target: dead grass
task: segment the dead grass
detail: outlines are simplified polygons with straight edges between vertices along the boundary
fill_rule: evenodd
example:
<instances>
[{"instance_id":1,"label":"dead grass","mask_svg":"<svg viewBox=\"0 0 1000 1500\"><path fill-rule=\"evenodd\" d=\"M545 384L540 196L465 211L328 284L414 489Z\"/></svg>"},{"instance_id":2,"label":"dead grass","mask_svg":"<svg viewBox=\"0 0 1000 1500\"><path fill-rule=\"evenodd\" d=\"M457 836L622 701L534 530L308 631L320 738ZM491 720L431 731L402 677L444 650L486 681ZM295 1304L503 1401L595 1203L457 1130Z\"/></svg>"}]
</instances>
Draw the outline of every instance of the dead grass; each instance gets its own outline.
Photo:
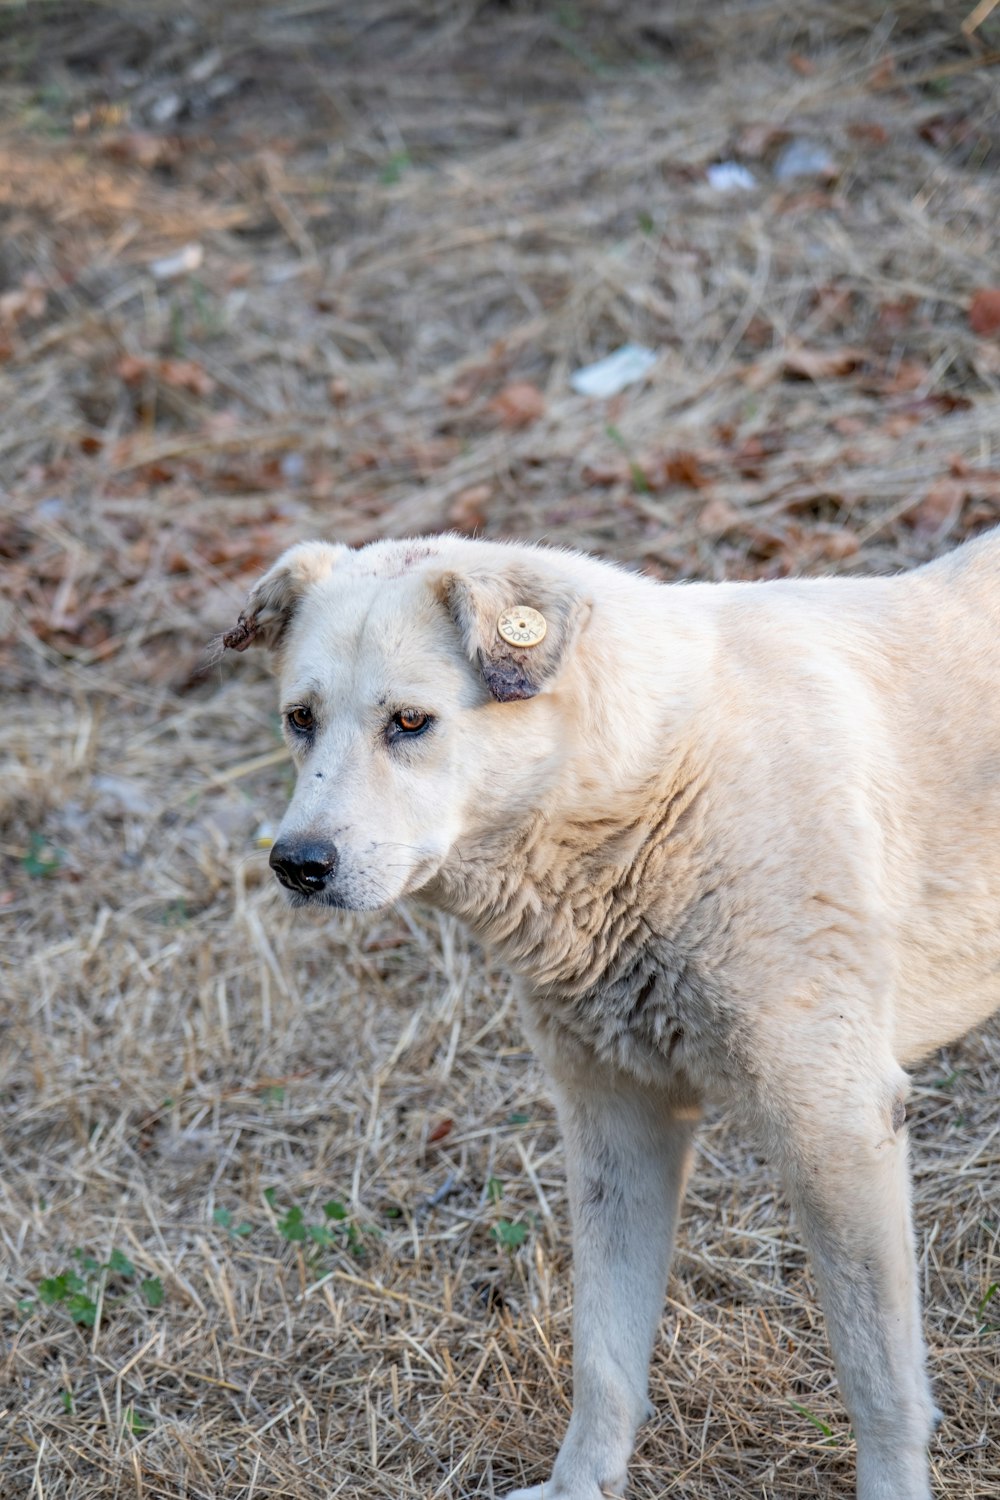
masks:
<instances>
[{"instance_id":1,"label":"dead grass","mask_svg":"<svg viewBox=\"0 0 1000 1500\"><path fill-rule=\"evenodd\" d=\"M561 1158L551 1110L513 1018L510 984L451 923L417 910L316 922L281 907L257 845L288 791L267 678L252 665L202 672L203 643L230 623L250 577L290 539L317 532L350 540L446 526L577 543L672 578L905 567L1000 518L1000 346L967 320L973 293L996 282L998 128L995 15L979 30L979 54L960 36L967 5L752 6L380 4L365 6L30 7L8 14L0 125L0 462L4 463L0 888L6 1006L0 1048L2 1126L0 1460L3 1500L488 1496L546 1473L568 1413L570 1275ZM633 1473L637 1498L850 1495L854 1458L807 1266L770 1171L717 1121L703 1135L651 1381L659 1416L644 1433ZM998 1300L979 1306L999 1277L1000 1033L995 1025L920 1070L913 1114L918 1218L931 1359L946 1420L933 1449L936 1494L972 1500L1000 1493ZM569 371L632 337L662 352L652 379L605 406L571 394ZM89 1278L93 1327L40 1300L39 1283L118 1249L136 1272ZM838 164L834 181L775 181L784 134L824 143ZM713 193L704 166L736 155L760 181L751 195ZM202 264L171 282L148 268L191 244ZM491 1233L501 1219L530 1226L523 1246L508 1252ZM295 1207L333 1243L296 1242ZM522 427L510 385L537 387ZM159 1308L136 1289L143 1277L163 1283Z\"/></svg>"}]
</instances>

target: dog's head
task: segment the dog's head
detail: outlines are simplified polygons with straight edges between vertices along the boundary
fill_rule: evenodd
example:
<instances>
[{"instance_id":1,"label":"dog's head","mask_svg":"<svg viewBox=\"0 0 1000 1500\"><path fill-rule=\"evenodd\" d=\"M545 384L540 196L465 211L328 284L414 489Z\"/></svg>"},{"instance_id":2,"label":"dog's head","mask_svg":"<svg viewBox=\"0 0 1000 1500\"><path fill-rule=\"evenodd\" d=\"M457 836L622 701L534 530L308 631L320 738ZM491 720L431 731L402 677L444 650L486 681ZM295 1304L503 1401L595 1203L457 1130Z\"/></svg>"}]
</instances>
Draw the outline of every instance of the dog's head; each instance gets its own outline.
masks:
<instances>
[{"instance_id":1,"label":"dog's head","mask_svg":"<svg viewBox=\"0 0 1000 1500\"><path fill-rule=\"evenodd\" d=\"M444 537L436 542L378 543L356 552L335 544L303 543L288 550L255 586L225 646L238 651L258 645L272 651L279 678L284 732L298 772L297 787L271 852L271 867L297 904L312 902L361 910L379 908L430 883L453 853L460 860L462 838L512 831L533 814L562 761L567 735L568 683L590 607L559 554Z\"/></svg>"}]
</instances>

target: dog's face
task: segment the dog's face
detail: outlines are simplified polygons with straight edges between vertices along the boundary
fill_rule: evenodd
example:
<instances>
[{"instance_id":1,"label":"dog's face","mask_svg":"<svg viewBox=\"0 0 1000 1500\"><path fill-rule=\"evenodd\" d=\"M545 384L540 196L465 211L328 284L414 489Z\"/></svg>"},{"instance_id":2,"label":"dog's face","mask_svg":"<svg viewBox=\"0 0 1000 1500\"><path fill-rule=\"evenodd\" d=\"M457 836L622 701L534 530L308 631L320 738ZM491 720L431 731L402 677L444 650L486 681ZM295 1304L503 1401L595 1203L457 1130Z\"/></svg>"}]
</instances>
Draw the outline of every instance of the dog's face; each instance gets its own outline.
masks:
<instances>
[{"instance_id":1,"label":"dog's face","mask_svg":"<svg viewBox=\"0 0 1000 1500\"><path fill-rule=\"evenodd\" d=\"M311 542L289 550L257 585L226 645L238 650L259 643L275 652L283 727L299 779L272 850L270 864L296 904L315 903L361 910L380 908L429 883L453 854L460 859L462 836L518 827L558 771L565 737L565 702L554 688L588 611L571 588L518 562L497 568L491 556L470 570L457 568L422 544L384 543L360 551ZM541 628L533 616L507 620L527 604L545 619L544 638L527 645ZM499 627L522 642L504 640Z\"/></svg>"}]
</instances>

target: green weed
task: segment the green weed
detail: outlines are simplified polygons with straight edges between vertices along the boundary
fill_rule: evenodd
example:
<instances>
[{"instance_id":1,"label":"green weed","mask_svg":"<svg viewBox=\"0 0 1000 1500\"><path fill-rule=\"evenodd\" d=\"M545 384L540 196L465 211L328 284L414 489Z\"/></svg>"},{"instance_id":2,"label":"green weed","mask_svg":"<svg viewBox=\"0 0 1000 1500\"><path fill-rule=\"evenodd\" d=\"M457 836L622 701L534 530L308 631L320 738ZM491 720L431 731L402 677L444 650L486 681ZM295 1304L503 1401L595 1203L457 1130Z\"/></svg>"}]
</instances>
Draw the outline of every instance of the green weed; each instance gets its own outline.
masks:
<instances>
[{"instance_id":1,"label":"green weed","mask_svg":"<svg viewBox=\"0 0 1000 1500\"><path fill-rule=\"evenodd\" d=\"M21 866L30 877L41 878L51 877L56 874L64 864L66 856L65 851L54 846L40 833L34 832L30 837L27 851L20 859Z\"/></svg>"},{"instance_id":2,"label":"green weed","mask_svg":"<svg viewBox=\"0 0 1000 1500\"><path fill-rule=\"evenodd\" d=\"M829 1443L835 1444L837 1440L832 1428L826 1423L803 1406L796 1402L790 1401L792 1408L822 1433Z\"/></svg>"},{"instance_id":3,"label":"green weed","mask_svg":"<svg viewBox=\"0 0 1000 1500\"><path fill-rule=\"evenodd\" d=\"M307 1218L305 1210L299 1205L293 1204L283 1208L279 1207L276 1188L270 1187L264 1190L263 1197L275 1216L277 1230L282 1239L291 1244L316 1246L318 1250L342 1247L358 1258L364 1257L365 1247L362 1232L352 1220L346 1206L340 1200L329 1200L321 1206L322 1220L317 1222ZM246 1222L234 1224L230 1210L218 1207L213 1214L213 1222L235 1237L243 1237L253 1233L253 1226Z\"/></svg>"},{"instance_id":4,"label":"green weed","mask_svg":"<svg viewBox=\"0 0 1000 1500\"><path fill-rule=\"evenodd\" d=\"M392 152L379 174L379 180L383 185L390 186L397 184L401 179L404 172L412 166L412 161L406 148Z\"/></svg>"},{"instance_id":5,"label":"green weed","mask_svg":"<svg viewBox=\"0 0 1000 1500\"><path fill-rule=\"evenodd\" d=\"M71 1253L76 1267L67 1268L56 1276L42 1279L38 1285L38 1300L43 1306L61 1309L77 1324L87 1327L94 1327L102 1295L106 1307L125 1302L131 1293L137 1292L147 1307L154 1309L161 1307L166 1296L160 1277L149 1277L138 1279L135 1265L122 1251L115 1249L103 1263L79 1247ZM35 1299L27 1298L18 1302L19 1311L26 1316L34 1310ZM108 1288L113 1281L122 1284L122 1291L112 1291Z\"/></svg>"},{"instance_id":6,"label":"green weed","mask_svg":"<svg viewBox=\"0 0 1000 1500\"><path fill-rule=\"evenodd\" d=\"M611 440L624 454L629 468L633 490L637 493L648 494L651 488L647 475L633 455L630 446L618 427L613 424L607 424L605 430L606 434Z\"/></svg>"},{"instance_id":7,"label":"green weed","mask_svg":"<svg viewBox=\"0 0 1000 1500\"><path fill-rule=\"evenodd\" d=\"M231 1211L223 1207L217 1207L213 1213L213 1223L222 1228L235 1238L243 1238L253 1233L253 1226L245 1220L234 1224Z\"/></svg>"},{"instance_id":8,"label":"green weed","mask_svg":"<svg viewBox=\"0 0 1000 1500\"><path fill-rule=\"evenodd\" d=\"M504 1217L500 1217L490 1231L491 1237L511 1254L526 1240L530 1227L522 1221L513 1222ZM492 1175L487 1181L486 1187L487 1197L491 1204L499 1204L503 1197L504 1191L502 1181Z\"/></svg>"}]
</instances>

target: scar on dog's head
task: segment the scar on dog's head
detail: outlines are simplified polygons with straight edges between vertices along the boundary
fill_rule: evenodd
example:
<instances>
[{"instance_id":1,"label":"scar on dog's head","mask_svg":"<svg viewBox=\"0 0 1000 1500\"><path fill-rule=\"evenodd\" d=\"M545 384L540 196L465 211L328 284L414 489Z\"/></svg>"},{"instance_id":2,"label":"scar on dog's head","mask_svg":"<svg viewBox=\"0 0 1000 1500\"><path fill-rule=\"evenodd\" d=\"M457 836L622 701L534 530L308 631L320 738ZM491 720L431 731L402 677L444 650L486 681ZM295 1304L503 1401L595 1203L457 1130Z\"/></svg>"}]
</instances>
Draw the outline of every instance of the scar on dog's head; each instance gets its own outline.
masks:
<instances>
[{"instance_id":1,"label":"scar on dog's head","mask_svg":"<svg viewBox=\"0 0 1000 1500\"><path fill-rule=\"evenodd\" d=\"M458 627L466 655L477 665L492 696L501 703L532 698L555 679L576 642L590 612L590 604L561 579L519 564L503 566L497 570L448 571L438 579L437 591ZM526 606L541 613L546 623L545 637L537 644L520 646L505 641L497 625L504 612Z\"/></svg>"},{"instance_id":2,"label":"scar on dog's head","mask_svg":"<svg viewBox=\"0 0 1000 1500\"><path fill-rule=\"evenodd\" d=\"M289 548L257 583L252 590L234 628L222 636L223 648L242 652L251 646L261 646L272 650L277 647L306 588L327 578L347 549L343 546L319 542L303 542Z\"/></svg>"}]
</instances>

